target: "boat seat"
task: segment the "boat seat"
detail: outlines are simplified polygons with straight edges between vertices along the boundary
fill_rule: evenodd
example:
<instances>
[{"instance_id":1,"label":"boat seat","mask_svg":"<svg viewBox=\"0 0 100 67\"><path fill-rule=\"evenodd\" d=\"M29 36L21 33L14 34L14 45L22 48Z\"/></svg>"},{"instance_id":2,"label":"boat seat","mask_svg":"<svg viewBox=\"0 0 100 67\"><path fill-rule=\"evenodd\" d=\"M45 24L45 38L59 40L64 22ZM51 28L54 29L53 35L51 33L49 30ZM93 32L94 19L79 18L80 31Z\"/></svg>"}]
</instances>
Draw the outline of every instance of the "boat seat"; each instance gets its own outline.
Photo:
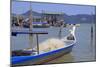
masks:
<instances>
[{"instance_id":1,"label":"boat seat","mask_svg":"<svg viewBox=\"0 0 100 67\"><path fill-rule=\"evenodd\" d=\"M12 56L27 56L32 54L33 55L36 53L33 53L37 51L33 50L35 51L31 50L33 51L21 50L14 50L16 51L12 51Z\"/></svg>"}]
</instances>

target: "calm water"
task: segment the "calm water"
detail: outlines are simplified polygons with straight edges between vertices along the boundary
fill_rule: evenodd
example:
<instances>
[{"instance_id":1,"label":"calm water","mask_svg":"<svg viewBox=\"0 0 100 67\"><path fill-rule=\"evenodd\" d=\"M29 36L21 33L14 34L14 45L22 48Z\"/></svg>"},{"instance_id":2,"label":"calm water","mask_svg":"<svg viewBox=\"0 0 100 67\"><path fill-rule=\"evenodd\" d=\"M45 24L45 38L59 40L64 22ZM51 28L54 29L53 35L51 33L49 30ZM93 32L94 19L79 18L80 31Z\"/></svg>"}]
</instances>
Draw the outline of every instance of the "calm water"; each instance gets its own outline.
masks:
<instances>
[{"instance_id":1,"label":"calm water","mask_svg":"<svg viewBox=\"0 0 100 67\"><path fill-rule=\"evenodd\" d=\"M73 48L72 52L69 54L67 54L59 58L49 62L47 63L58 63L67 62L71 62L86 61L94 61L95 59L95 25L93 24L81 24L80 27L77 27L76 31L75 35L76 34L77 41L75 46ZM17 37L12 37L11 35L11 48L12 50L16 50L21 49L28 48L30 43L29 35L17 35ZM35 29L37 28L33 29L34 30L39 30L48 31L48 33L49 34L39 35L39 43L43 42L44 41L49 38L57 38L59 34L59 28L44 28L40 29L42 28ZM64 29L63 27L61 36L64 37L68 34L68 31L65 27ZM36 46L36 37L37 36L33 35L33 39L31 39L33 43L33 47ZM93 26L93 33L94 31L93 36L93 41L91 41L91 26ZM25 30L27 30L26 28Z\"/></svg>"}]
</instances>

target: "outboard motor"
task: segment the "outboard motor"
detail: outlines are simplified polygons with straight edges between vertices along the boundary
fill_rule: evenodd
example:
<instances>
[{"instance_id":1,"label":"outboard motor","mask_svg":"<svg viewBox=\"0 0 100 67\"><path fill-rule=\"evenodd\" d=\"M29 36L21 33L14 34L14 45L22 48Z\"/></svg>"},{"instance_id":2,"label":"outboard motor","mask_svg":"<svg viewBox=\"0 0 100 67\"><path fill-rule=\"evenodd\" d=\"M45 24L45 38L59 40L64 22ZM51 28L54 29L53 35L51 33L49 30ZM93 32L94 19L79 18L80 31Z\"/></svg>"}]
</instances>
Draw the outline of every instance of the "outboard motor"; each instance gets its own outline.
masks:
<instances>
[{"instance_id":1,"label":"outboard motor","mask_svg":"<svg viewBox=\"0 0 100 67\"><path fill-rule=\"evenodd\" d=\"M67 40L75 40L75 28L77 28L73 25L72 29L68 31L70 31L70 33L67 37Z\"/></svg>"},{"instance_id":2,"label":"outboard motor","mask_svg":"<svg viewBox=\"0 0 100 67\"><path fill-rule=\"evenodd\" d=\"M71 34L67 37L67 40L75 40L74 36Z\"/></svg>"}]
</instances>

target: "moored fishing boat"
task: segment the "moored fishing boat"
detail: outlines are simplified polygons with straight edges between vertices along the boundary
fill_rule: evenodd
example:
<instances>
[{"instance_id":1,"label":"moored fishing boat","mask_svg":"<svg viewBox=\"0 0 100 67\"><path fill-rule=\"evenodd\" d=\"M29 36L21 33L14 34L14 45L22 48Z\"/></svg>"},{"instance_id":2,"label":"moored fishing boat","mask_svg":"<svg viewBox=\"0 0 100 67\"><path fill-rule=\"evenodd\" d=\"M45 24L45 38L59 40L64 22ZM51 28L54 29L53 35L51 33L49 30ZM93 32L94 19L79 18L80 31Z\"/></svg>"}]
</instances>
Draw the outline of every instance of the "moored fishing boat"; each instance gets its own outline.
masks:
<instances>
[{"instance_id":1,"label":"moored fishing boat","mask_svg":"<svg viewBox=\"0 0 100 67\"><path fill-rule=\"evenodd\" d=\"M27 65L38 64L44 64L49 61L53 60L61 56L63 56L63 55L71 52L73 47L74 46L76 42L75 31L75 27L74 25L71 31L70 29L70 34L65 37L61 39L59 39L65 43L67 44L63 47L52 50L46 51L47 52L41 51L39 49L39 54L38 51L26 50L24 50L20 51L23 52L21 54L23 55L17 56L19 55L15 55L11 57L11 61L13 66ZM32 34L32 32L30 33L31 32L26 32L12 31L13 33L20 34ZM38 33L40 33L39 31ZM58 44L60 44L59 42ZM19 53L18 51L17 53Z\"/></svg>"}]
</instances>

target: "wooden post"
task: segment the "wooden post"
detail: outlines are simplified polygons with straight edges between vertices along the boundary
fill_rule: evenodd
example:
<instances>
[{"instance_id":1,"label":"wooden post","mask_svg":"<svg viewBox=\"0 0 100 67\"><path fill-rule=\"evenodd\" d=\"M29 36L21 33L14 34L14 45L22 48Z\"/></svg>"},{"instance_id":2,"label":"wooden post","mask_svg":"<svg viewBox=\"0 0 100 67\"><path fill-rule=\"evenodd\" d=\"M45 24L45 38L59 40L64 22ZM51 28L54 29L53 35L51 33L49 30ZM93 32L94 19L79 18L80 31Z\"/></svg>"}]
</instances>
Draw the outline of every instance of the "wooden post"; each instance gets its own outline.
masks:
<instances>
[{"instance_id":1,"label":"wooden post","mask_svg":"<svg viewBox=\"0 0 100 67\"><path fill-rule=\"evenodd\" d=\"M17 16L17 23L19 26L19 16Z\"/></svg>"},{"instance_id":2,"label":"wooden post","mask_svg":"<svg viewBox=\"0 0 100 67\"><path fill-rule=\"evenodd\" d=\"M62 28L60 26L59 34L59 38L61 38L61 34L62 30L61 32Z\"/></svg>"},{"instance_id":3,"label":"wooden post","mask_svg":"<svg viewBox=\"0 0 100 67\"><path fill-rule=\"evenodd\" d=\"M91 26L91 42L90 40L91 44L90 42L91 46L91 50L93 53L93 23Z\"/></svg>"},{"instance_id":4,"label":"wooden post","mask_svg":"<svg viewBox=\"0 0 100 67\"><path fill-rule=\"evenodd\" d=\"M60 23L60 27L59 34L59 38L61 38L62 31L63 25L64 27L63 21L58 22Z\"/></svg>"},{"instance_id":5,"label":"wooden post","mask_svg":"<svg viewBox=\"0 0 100 67\"><path fill-rule=\"evenodd\" d=\"M39 47L38 38L38 34L36 34L37 44L37 54L39 54Z\"/></svg>"},{"instance_id":6,"label":"wooden post","mask_svg":"<svg viewBox=\"0 0 100 67\"><path fill-rule=\"evenodd\" d=\"M93 40L94 36L93 35L94 33L93 26L94 28L93 24L93 20L91 23L91 36L90 34L91 38L91 42L90 40L91 44L90 42L91 46L91 51L92 53L94 49L93 44L94 46L93 42L94 44ZM94 20L94 17L90 18ZM92 12L91 15L93 15Z\"/></svg>"}]
</instances>

